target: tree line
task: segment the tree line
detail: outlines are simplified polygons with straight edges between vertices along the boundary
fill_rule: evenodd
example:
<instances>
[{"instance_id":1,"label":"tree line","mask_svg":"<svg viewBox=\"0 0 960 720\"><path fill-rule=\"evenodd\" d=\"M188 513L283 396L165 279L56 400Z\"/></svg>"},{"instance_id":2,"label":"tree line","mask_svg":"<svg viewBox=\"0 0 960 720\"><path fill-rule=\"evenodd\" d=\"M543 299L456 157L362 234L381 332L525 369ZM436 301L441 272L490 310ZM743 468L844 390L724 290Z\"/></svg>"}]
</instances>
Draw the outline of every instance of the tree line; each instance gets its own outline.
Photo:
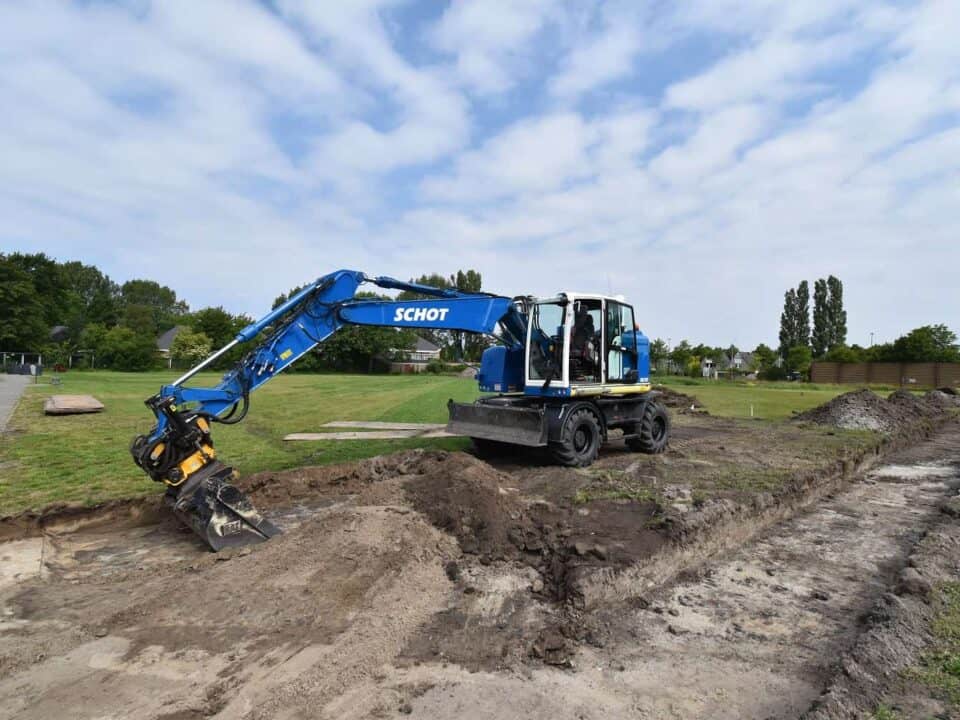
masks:
<instances>
[{"instance_id":1,"label":"tree line","mask_svg":"<svg viewBox=\"0 0 960 720\"><path fill-rule=\"evenodd\" d=\"M149 279L135 279L119 284L96 267L76 261L59 262L43 253L0 253L0 351L42 353L46 364L66 364L72 356L82 366L134 371L155 368L161 364L157 346L158 336L176 326L182 326L169 349L172 358L182 364L192 364L230 342L239 331L254 321L248 315L231 313L220 306L194 310L171 288ZM375 357L398 357L413 347L417 337L411 331L391 328L350 326L342 329L296 365L299 370L370 370ZM487 341L468 334L439 331L423 335L440 346L443 359L477 359ZM473 270L459 271L449 276L429 273L413 281L435 287L453 287L478 293L482 284L481 274ZM216 368L230 367L250 348L238 346L218 361ZM297 287L275 299L273 308L304 287ZM358 298L388 298L371 293L359 292ZM400 299L413 299L414 293L400 293Z\"/></svg>"},{"instance_id":2,"label":"tree line","mask_svg":"<svg viewBox=\"0 0 960 720\"><path fill-rule=\"evenodd\" d=\"M863 362L960 362L960 348L957 344L957 335L944 324L925 325L914 329L892 341L864 347L856 344L847 345L847 314L843 306L843 285L839 279L831 275L827 278L816 280L814 286L813 326L810 325L809 290L808 281L802 281L797 288L786 290L781 320L779 352L787 367L806 372L812 359L848 363Z\"/></svg>"},{"instance_id":3,"label":"tree line","mask_svg":"<svg viewBox=\"0 0 960 720\"><path fill-rule=\"evenodd\" d=\"M43 253L0 253L0 350L11 352L35 352L44 354L46 364L66 363L69 357L82 350L91 352L86 358L95 357L99 366L128 370L148 369L156 363L156 338L159 333L181 322L189 316L189 306L170 288L148 279L135 279L119 284L94 266L77 261L59 262Z\"/></svg>"},{"instance_id":4,"label":"tree line","mask_svg":"<svg viewBox=\"0 0 960 720\"><path fill-rule=\"evenodd\" d=\"M776 350L762 343L750 352L741 372L757 372L762 379L782 379L793 373L807 375L813 360L850 363L861 362L960 362L960 347L957 343L957 335L943 324L928 325L913 329L891 342L864 347L856 344L847 345L847 315L843 300L843 284L839 278L831 276L814 281L813 306L811 313L809 283L805 280L786 291L780 321L779 344ZM655 339L650 346L651 363L658 368L669 362L668 370L699 377L705 361L710 360L719 368L724 361L730 366L739 351L734 345L724 348L691 343L684 339L671 349L662 339Z\"/></svg>"}]
</instances>

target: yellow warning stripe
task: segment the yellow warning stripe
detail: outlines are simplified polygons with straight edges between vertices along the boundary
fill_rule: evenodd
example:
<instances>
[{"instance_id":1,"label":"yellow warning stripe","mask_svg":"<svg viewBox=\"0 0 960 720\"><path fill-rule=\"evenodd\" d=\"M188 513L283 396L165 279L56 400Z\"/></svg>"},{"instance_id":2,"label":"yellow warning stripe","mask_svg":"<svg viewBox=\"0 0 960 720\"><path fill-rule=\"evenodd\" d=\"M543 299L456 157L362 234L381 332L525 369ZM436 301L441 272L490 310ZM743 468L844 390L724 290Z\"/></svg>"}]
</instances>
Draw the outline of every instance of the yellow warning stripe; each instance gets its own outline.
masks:
<instances>
[{"instance_id":1,"label":"yellow warning stripe","mask_svg":"<svg viewBox=\"0 0 960 720\"><path fill-rule=\"evenodd\" d=\"M575 386L571 387L571 396L577 397L578 396L611 395L619 395L642 394L650 391L652 387L650 384L632 384L630 385L607 385Z\"/></svg>"}]
</instances>

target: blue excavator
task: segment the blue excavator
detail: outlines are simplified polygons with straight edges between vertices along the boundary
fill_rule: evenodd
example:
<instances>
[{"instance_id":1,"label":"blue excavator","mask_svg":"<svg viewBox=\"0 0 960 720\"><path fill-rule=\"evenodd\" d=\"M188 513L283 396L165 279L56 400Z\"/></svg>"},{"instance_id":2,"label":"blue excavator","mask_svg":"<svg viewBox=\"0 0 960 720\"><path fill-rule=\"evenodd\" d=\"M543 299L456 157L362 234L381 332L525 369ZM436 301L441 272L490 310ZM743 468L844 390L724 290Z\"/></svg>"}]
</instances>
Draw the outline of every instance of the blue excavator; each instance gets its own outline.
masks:
<instances>
[{"instance_id":1,"label":"blue excavator","mask_svg":"<svg viewBox=\"0 0 960 720\"><path fill-rule=\"evenodd\" d=\"M235 339L145 401L157 419L151 432L134 439L130 450L137 465L156 481L166 484L166 503L214 550L265 541L280 532L233 483L238 474L218 457L211 434L213 424L238 424L248 413L253 392L345 326L383 326L409 329L463 331L493 336L497 342L483 352L477 378L482 397L473 403L448 402L448 431L471 438L478 453L489 456L511 446L542 447L561 465L583 467L593 463L610 430L620 429L628 449L655 454L666 449L670 432L670 418L649 381L649 340L637 327L633 308L621 298L569 292L546 298L512 297L434 287L342 269L317 279L259 320L244 328ZM237 345L254 345L214 388L188 387L185 383ZM415 294L416 300L367 299L355 297L364 283Z\"/></svg>"}]
</instances>

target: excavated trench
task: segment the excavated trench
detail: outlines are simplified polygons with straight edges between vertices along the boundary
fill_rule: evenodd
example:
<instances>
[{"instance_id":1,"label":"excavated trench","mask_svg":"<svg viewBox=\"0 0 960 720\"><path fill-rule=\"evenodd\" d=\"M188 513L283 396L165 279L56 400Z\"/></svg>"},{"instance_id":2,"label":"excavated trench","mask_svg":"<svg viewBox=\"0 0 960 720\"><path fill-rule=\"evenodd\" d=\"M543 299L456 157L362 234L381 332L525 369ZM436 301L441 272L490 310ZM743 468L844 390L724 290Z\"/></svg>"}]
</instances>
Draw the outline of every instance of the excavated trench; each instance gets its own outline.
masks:
<instances>
[{"instance_id":1,"label":"excavated trench","mask_svg":"<svg viewBox=\"0 0 960 720\"><path fill-rule=\"evenodd\" d=\"M561 631L543 633L538 643L548 658L552 652L570 668L562 674L538 667L515 676L447 669L438 675L423 666L409 668L394 682L417 688L428 682L430 687L410 701L413 712L422 717L496 718L505 705L515 709L514 717L651 718L798 718L816 706L822 694L845 669L840 659L855 646L858 637L876 621L877 602L904 592L899 578L913 550L932 528L956 525L956 520L941 512L942 502L960 487L960 430L955 426L921 445L897 454L849 486L810 509L772 527L722 559L691 568L676 582L651 594L642 586L627 601L599 603L588 613L567 614L552 619L580 623L575 633L585 641L567 655L569 640ZM490 627L500 626L519 610L506 598L501 605L501 615L485 623ZM847 717L855 710L870 715L874 706L852 702L837 717ZM485 614L478 609L471 621L481 625ZM960 549L953 545L954 558L952 568L960 561Z\"/></svg>"}]
</instances>

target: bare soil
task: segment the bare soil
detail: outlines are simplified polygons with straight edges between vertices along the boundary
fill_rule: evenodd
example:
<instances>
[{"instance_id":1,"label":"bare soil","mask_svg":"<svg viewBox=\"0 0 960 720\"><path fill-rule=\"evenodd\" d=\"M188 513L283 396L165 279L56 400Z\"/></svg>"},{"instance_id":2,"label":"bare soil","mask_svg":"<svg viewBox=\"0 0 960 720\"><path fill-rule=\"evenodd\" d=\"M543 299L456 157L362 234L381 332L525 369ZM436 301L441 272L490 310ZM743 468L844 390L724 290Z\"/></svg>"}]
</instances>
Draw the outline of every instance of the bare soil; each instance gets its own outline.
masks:
<instances>
[{"instance_id":1,"label":"bare soil","mask_svg":"<svg viewBox=\"0 0 960 720\"><path fill-rule=\"evenodd\" d=\"M59 509L0 522L0 701L0 717L157 718L458 717L798 717L834 679L832 660L853 646L863 629L858 620L895 576L925 528L945 519L937 504L952 491L960 450L960 430L954 425L919 446L905 462L939 470L863 475L882 455L927 435L948 419L948 410L903 414L895 437L816 424L737 422L696 414L677 415L670 451L656 458L633 454L615 437L592 469L558 469L535 455L486 463L466 453L410 451L354 463L248 476L240 484L285 533L263 545L213 556L153 500L89 510Z\"/></svg>"}]
</instances>

